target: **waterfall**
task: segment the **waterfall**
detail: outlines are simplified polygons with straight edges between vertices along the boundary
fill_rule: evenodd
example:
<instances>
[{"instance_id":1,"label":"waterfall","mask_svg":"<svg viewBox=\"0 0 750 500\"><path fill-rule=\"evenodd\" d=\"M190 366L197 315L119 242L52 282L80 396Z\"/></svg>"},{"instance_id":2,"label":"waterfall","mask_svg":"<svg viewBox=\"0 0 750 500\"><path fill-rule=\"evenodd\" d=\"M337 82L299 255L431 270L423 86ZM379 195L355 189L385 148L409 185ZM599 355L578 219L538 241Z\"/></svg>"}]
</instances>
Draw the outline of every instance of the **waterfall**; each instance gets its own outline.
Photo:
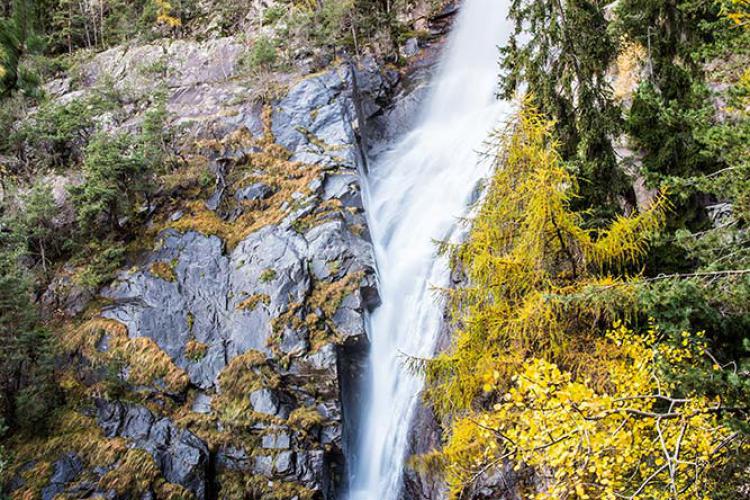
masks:
<instances>
[{"instance_id":1,"label":"waterfall","mask_svg":"<svg viewBox=\"0 0 750 500\"><path fill-rule=\"evenodd\" d=\"M410 424L424 380L404 368L402 354L423 357L432 356L442 319L442 306L432 287L448 286L449 270L444 258L437 257L435 241L459 238L456 220L467 212L469 201L479 181L488 174L489 166L479 155L488 134L509 105L496 99L498 76L498 47L506 41L512 28L506 18L509 0L464 0L427 98L412 131L375 161L364 184L365 201L375 253L382 304L369 317L370 354L364 385L358 441L351 457L349 497L353 500L391 500L399 498Z\"/></svg>"}]
</instances>

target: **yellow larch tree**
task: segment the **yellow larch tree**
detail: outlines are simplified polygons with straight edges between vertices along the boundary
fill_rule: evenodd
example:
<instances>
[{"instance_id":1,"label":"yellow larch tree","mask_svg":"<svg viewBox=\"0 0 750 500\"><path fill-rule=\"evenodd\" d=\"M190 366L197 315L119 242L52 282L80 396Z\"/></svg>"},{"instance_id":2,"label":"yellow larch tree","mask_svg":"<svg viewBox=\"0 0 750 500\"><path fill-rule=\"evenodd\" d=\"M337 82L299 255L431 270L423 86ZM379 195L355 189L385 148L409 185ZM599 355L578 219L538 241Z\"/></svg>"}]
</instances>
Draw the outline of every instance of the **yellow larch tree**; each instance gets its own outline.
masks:
<instances>
[{"instance_id":1,"label":"yellow larch tree","mask_svg":"<svg viewBox=\"0 0 750 500\"><path fill-rule=\"evenodd\" d=\"M663 225L668 203L661 195L648 210L613 220L608 227L592 230L584 228L584 215L569 209L578 187L560 157L551 133L553 125L526 101L509 125L495 134L496 167L488 186L465 243L441 248L466 275L467 285L447 292L456 334L451 348L426 364L427 396L440 415L453 420L443 449L419 459L422 465L442 469L453 499L469 495L474 483L485 473L506 463L532 469L538 481L525 487L525 498L663 498L692 497L706 485L708 469L718 465L733 434L719 424L720 402L689 395L675 396L663 369L678 370L706 357L702 336L685 333L683 345L675 346L659 342L659 331L633 332L621 323L635 307L635 278L629 276L646 250L650 237Z\"/></svg>"}]
</instances>

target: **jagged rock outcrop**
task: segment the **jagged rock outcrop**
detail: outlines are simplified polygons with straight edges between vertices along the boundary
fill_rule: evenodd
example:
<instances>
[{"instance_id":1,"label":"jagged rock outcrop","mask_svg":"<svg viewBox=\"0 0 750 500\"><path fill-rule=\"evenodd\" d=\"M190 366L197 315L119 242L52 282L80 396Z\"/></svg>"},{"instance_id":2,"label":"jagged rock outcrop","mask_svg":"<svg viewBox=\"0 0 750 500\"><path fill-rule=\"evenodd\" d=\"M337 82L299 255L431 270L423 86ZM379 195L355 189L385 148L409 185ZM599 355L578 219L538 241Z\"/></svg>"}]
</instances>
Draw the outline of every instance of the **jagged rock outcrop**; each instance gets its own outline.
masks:
<instances>
[{"instance_id":1,"label":"jagged rock outcrop","mask_svg":"<svg viewBox=\"0 0 750 500\"><path fill-rule=\"evenodd\" d=\"M198 499L207 499L207 483L209 454L207 445L193 433L178 427L167 418L161 418L155 415L148 409L142 406L118 402L110 402L98 400L96 404L96 416L98 424L108 438L125 437L133 447L143 449L151 455L161 471L166 481L181 485Z\"/></svg>"}]
</instances>

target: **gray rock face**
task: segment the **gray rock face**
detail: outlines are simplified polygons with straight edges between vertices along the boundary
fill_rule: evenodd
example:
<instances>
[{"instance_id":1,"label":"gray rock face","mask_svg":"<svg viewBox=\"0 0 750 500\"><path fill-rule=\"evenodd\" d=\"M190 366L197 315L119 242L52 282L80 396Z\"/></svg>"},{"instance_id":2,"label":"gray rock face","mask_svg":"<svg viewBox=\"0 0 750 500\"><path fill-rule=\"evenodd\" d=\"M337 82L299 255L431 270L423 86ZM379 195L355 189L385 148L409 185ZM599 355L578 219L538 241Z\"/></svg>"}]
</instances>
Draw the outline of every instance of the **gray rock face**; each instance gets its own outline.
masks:
<instances>
[{"instance_id":1,"label":"gray rock face","mask_svg":"<svg viewBox=\"0 0 750 500\"><path fill-rule=\"evenodd\" d=\"M41 496L43 500L53 500L55 496L63 492L66 484L72 482L80 475L84 468L82 462L75 453L68 453L54 463L53 473L48 484L41 492Z\"/></svg>"},{"instance_id":2,"label":"gray rock face","mask_svg":"<svg viewBox=\"0 0 750 500\"><path fill-rule=\"evenodd\" d=\"M292 159L329 166L350 168L356 175L356 164L361 156L355 147L358 141L357 133L363 136L365 124L358 123L355 107L355 98L352 94L352 71L355 71L359 93L356 97L367 120L382 110L381 102L386 99L392 84L379 70L373 60L365 60L361 68L353 69L345 65L319 75L307 78L295 86L280 102L273 115L273 132L278 142L294 153Z\"/></svg>"},{"instance_id":3,"label":"gray rock face","mask_svg":"<svg viewBox=\"0 0 750 500\"><path fill-rule=\"evenodd\" d=\"M325 498L334 498L336 485L344 470L342 428L345 410L340 386L353 377L357 364L346 361L349 352L363 353L367 343L364 325L365 312L379 304L373 262L358 180L367 125L382 111L398 78L382 71L373 60L365 60L357 69L344 64L298 81L272 106L271 127L276 142L288 150L291 161L307 163L316 173L284 203L282 222L266 226L250 234L231 249L218 237L192 232L161 231L153 251L139 257L100 293L109 302L100 315L124 324L131 338L148 337L180 368L188 374L191 392L165 395L163 387L134 388L163 405L166 415L173 406L213 423L220 433L233 426L212 406L223 400L218 376L235 359L253 349L266 357L265 374L276 381L272 386L254 385L242 396L259 422L249 425L253 449L240 439L219 446L211 457L205 442L154 409L121 401L97 402L96 419L106 436L126 438L128 445L149 452L167 481L182 485L202 500L216 487L214 473L229 470L297 483ZM112 49L95 56L82 66L81 88L73 89L71 80L51 82L47 91L60 102L80 98L111 79L124 102L121 121L108 117L109 128L134 128L141 118L144 105L165 76L169 112L172 124L181 127L180 147L187 156L195 153L195 139L222 139L236 133L257 137L263 133L262 105L250 97L254 81L238 71L237 61L246 48L241 40L229 37L199 42L184 40ZM231 192L223 177L206 207L230 222L245 210L276 203L277 184L254 181ZM258 151L259 146L229 146L208 156L217 179ZM313 306L309 302L315 294L343 280L351 281L344 295ZM81 311L86 300L59 301L59 290L50 290L51 309L68 308L72 316ZM292 411L303 409L321 417L303 431L289 418ZM70 459L54 477L69 483L76 469ZM190 217L188 208L177 206L170 222ZM54 481L48 485L53 496L61 491ZM236 213L222 213L225 205L232 203ZM354 96L352 70L356 76L358 94ZM327 310L334 299L335 311ZM343 375L338 367L349 366ZM106 350L107 341L97 347Z\"/></svg>"},{"instance_id":4,"label":"gray rock face","mask_svg":"<svg viewBox=\"0 0 750 500\"><path fill-rule=\"evenodd\" d=\"M441 429L432 411L428 407L418 406L411 424L411 431L409 437L409 456L424 454L440 448L441 444ZM420 473L408 467L404 472L404 489L407 497L416 500L432 500L446 497L446 486L440 478L426 473Z\"/></svg>"},{"instance_id":5,"label":"gray rock face","mask_svg":"<svg viewBox=\"0 0 750 500\"><path fill-rule=\"evenodd\" d=\"M225 351L221 321L227 310L227 282L229 261L223 254L223 244L220 239L191 232L184 234L168 231L160 237L161 248L150 255L143 269L135 273L123 272L116 283L103 291L102 295L114 301L115 306L103 312L103 316L119 321L126 325L132 337L146 336L151 338L174 360L175 364L188 372L191 382L203 388L211 387L219 370L225 365ZM186 352L187 342L192 339L208 345L205 355L199 359L189 359ZM162 263L171 267L175 278L173 282L151 273L151 266L157 263Z\"/></svg>"},{"instance_id":6,"label":"gray rock face","mask_svg":"<svg viewBox=\"0 0 750 500\"><path fill-rule=\"evenodd\" d=\"M513 464L507 461L500 467L492 468L483 474L478 478L473 486L467 493L468 498L479 500L523 500L524 497L520 494L519 487L522 481L529 481L531 477L525 477L520 475L513 470Z\"/></svg>"},{"instance_id":7,"label":"gray rock face","mask_svg":"<svg viewBox=\"0 0 750 500\"><path fill-rule=\"evenodd\" d=\"M255 183L239 190L235 194L236 201L253 201L267 198L273 194L273 189L269 186L262 183Z\"/></svg>"},{"instance_id":8,"label":"gray rock face","mask_svg":"<svg viewBox=\"0 0 750 500\"><path fill-rule=\"evenodd\" d=\"M273 390L267 388L263 388L255 391L250 394L250 401L254 411L271 416L275 416L279 414L281 410L281 404L279 398Z\"/></svg>"},{"instance_id":9,"label":"gray rock face","mask_svg":"<svg viewBox=\"0 0 750 500\"><path fill-rule=\"evenodd\" d=\"M251 428L258 433L259 450L251 452L238 443L221 446L210 460L205 443L187 430L177 428L170 419L157 416L145 407L117 402L98 404L97 421L107 436L119 436L153 456L166 480L183 485L202 499L206 494L209 462L216 471L227 469L297 483L332 499L343 470L343 404L341 397L339 365L355 366L340 359L349 352L340 345L366 346L364 313L378 304L372 252L367 233L358 180L360 155L349 68L341 67L299 82L273 109L272 126L276 141L288 149L293 160L312 163L321 170L304 191L295 192L282 209L289 213L279 225L268 225L248 235L229 251L220 238L193 232L162 231L153 249L100 293L111 302L101 315L126 325L129 337L149 337L188 375L191 385L200 390L190 407L194 413L215 419L211 403L220 390L218 375L235 358L252 350L262 352L282 383L277 387L260 387L246 393L247 402L261 420ZM374 115L380 108L377 102L387 96L389 83L373 65L357 72L362 107ZM306 304L315 290L342 280L354 280L331 314ZM273 187L257 181L230 194L241 209L268 199L275 192ZM300 438L295 429L280 424L296 409L304 407L319 414L321 419ZM257 136L256 123L224 122L226 134L245 126ZM226 151L221 160L228 166L243 159L243 152ZM327 209L319 219L312 218L323 204L334 202L335 210ZM187 347L194 342L205 347L198 356ZM313 343L312 335L324 331L327 339ZM195 90L186 89L175 99L182 99ZM318 325L307 324L310 314L318 319ZM315 224L300 226L303 219L315 220ZM210 208L223 205L220 196ZM179 211L173 221L186 217Z\"/></svg>"},{"instance_id":10,"label":"gray rock face","mask_svg":"<svg viewBox=\"0 0 750 500\"><path fill-rule=\"evenodd\" d=\"M159 250L152 253L140 270L122 272L117 282L101 294L114 302L102 315L125 324L131 337L145 336L154 340L189 376L192 383L205 390L214 387L219 373L231 359L252 349L270 353L269 340L272 333L271 321L288 311L290 304L302 302L310 291L312 280L339 279L352 272L372 273L372 261L369 244L350 233L340 219L315 227L303 237L291 230L270 226L252 234L226 256L221 239L192 232L181 234L170 230L160 235ZM365 299L363 292L371 292L372 280L363 279L361 288L345 298L333 319L342 334L362 340L365 335L362 312L373 305ZM295 330L285 333L283 344L288 352L307 348L306 332ZM175 280L169 281L152 273L152 265L165 262L172 270ZM188 355L187 344L192 339L207 345L205 354L197 359ZM254 296L268 297L267 302L260 302L251 309L243 307L243 302Z\"/></svg>"},{"instance_id":11,"label":"gray rock face","mask_svg":"<svg viewBox=\"0 0 750 500\"><path fill-rule=\"evenodd\" d=\"M97 404L97 421L107 437L119 436L128 438L133 447L144 449L152 456L167 481L181 485L190 491L199 499L206 499L209 456L207 445L189 431L176 427L169 419L156 417L147 408L140 406L100 400Z\"/></svg>"}]
</instances>

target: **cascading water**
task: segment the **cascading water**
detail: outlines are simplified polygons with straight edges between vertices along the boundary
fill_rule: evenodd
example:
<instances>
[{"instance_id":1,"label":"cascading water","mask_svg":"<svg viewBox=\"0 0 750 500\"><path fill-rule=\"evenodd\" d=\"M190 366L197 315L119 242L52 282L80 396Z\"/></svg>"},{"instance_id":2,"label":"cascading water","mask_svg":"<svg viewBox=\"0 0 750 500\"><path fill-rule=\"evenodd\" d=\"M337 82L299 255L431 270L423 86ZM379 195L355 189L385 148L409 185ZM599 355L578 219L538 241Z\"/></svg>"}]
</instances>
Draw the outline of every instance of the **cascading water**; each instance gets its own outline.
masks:
<instances>
[{"instance_id":1,"label":"cascading water","mask_svg":"<svg viewBox=\"0 0 750 500\"><path fill-rule=\"evenodd\" d=\"M391 500L399 497L410 422L424 381L404 368L402 354L423 357L432 355L442 317L442 308L433 291L433 286L442 287L448 285L449 271L445 259L437 257L435 240L457 239L456 219L466 213L471 195L479 180L487 175L489 166L477 153L509 104L496 100L498 47L506 41L512 28L506 18L509 0L465 0L445 50L441 64L415 128L401 141L376 161L364 187L366 205L377 264L382 305L371 314L369 329L371 347L357 442L351 460L349 496L353 500Z\"/></svg>"}]
</instances>

